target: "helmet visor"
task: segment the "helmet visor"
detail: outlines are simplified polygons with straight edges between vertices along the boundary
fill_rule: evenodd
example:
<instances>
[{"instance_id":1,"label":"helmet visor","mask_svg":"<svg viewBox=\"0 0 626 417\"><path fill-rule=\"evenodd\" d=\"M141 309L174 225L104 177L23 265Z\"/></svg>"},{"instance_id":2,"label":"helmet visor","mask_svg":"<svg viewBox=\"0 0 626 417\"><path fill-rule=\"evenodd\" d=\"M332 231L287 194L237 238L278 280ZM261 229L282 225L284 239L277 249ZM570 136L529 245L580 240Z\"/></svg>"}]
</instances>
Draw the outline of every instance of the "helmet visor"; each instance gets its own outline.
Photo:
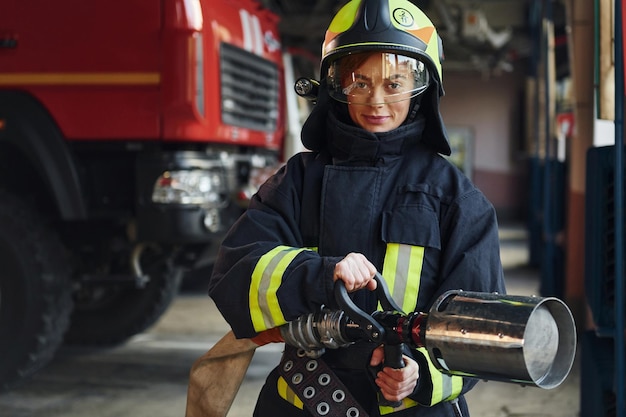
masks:
<instances>
[{"instance_id":1,"label":"helmet visor","mask_svg":"<svg viewBox=\"0 0 626 417\"><path fill-rule=\"evenodd\" d=\"M343 56L330 64L328 71L327 78L330 96L336 100L351 104L362 104L367 105L391 103L410 99L422 93L428 87L430 79L428 69L423 62L415 58L393 53L381 52L366 52Z\"/></svg>"}]
</instances>

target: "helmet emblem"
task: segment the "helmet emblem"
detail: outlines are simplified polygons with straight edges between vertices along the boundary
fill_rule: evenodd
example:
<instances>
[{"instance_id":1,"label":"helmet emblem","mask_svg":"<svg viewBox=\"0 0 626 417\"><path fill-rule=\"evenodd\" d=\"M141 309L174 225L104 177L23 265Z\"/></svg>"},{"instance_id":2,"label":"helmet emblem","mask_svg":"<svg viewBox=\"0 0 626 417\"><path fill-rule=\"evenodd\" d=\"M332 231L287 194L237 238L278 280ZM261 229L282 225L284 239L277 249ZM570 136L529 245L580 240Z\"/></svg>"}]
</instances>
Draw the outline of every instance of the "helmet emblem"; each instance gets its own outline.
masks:
<instances>
[{"instance_id":1,"label":"helmet emblem","mask_svg":"<svg viewBox=\"0 0 626 417\"><path fill-rule=\"evenodd\" d=\"M412 27L414 23L414 19L410 12L403 8L396 8L393 12L393 17L396 22L400 25L404 27Z\"/></svg>"}]
</instances>

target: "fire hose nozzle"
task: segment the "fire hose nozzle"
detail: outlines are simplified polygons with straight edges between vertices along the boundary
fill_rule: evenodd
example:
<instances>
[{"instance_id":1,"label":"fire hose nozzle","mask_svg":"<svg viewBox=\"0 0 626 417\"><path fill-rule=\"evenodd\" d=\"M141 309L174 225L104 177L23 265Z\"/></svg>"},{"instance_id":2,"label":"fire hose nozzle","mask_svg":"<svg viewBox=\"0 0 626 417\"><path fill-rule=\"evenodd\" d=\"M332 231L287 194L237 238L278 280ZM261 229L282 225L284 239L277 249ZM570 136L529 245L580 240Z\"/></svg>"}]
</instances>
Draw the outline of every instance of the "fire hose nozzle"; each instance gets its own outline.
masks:
<instances>
[{"instance_id":1,"label":"fire hose nozzle","mask_svg":"<svg viewBox=\"0 0 626 417\"><path fill-rule=\"evenodd\" d=\"M406 314L393 301L381 276L377 276L378 283L377 292L380 303L384 310L368 314L361 310L352 302L343 285L335 285L335 295L341 310L323 309L317 313L306 315L280 328L286 343L301 348L310 356L323 354L325 348L340 348L361 340L384 344L386 360L391 366L402 367L402 345L414 349L425 348L433 364L441 371L447 374L531 385L550 390L560 385L570 373L576 353L576 330L573 317L565 302L553 297L543 298L457 290L446 292L437 299L428 313L414 312Z\"/></svg>"},{"instance_id":2,"label":"fire hose nozzle","mask_svg":"<svg viewBox=\"0 0 626 417\"><path fill-rule=\"evenodd\" d=\"M293 321L289 322L280 328L282 336L286 343L303 350L309 357L318 357L323 354L326 348L330 348L335 349L347 346L353 342L345 333L348 319L342 310L330 310L323 307L318 313L310 314L301 316Z\"/></svg>"},{"instance_id":3,"label":"fire hose nozzle","mask_svg":"<svg viewBox=\"0 0 626 417\"><path fill-rule=\"evenodd\" d=\"M490 293L468 292L459 290L448 292L439 297L429 312L426 329L424 333L426 348L433 363L441 370L451 375L473 376L483 379L532 385L546 389L555 388L563 382L570 372L576 353L576 330L573 316L565 303L557 298L505 295Z\"/></svg>"}]
</instances>

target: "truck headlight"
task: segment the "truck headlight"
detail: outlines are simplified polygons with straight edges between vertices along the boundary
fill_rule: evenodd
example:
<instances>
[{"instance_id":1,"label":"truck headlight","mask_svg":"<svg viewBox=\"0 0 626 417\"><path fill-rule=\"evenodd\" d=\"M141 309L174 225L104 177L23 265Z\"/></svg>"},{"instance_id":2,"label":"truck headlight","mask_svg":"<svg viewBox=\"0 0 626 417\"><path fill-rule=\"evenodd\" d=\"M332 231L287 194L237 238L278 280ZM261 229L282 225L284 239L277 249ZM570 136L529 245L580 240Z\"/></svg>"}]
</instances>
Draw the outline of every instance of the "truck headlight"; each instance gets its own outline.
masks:
<instances>
[{"instance_id":1,"label":"truck headlight","mask_svg":"<svg viewBox=\"0 0 626 417\"><path fill-rule=\"evenodd\" d=\"M217 169L211 170L188 170L166 171L156 180L153 190L152 199L153 203L172 204L197 205L205 207L221 207L225 202L225 182L224 175L221 170Z\"/></svg>"}]
</instances>

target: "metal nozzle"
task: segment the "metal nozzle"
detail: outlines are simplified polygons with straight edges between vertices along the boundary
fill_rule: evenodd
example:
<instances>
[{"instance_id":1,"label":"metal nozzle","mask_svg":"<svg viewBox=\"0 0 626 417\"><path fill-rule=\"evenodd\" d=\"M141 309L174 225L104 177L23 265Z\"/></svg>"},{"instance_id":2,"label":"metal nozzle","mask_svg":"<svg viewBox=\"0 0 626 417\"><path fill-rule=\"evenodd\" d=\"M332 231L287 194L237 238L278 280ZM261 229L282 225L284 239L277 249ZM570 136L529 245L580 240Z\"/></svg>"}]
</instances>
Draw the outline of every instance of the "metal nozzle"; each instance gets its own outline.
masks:
<instances>
[{"instance_id":1,"label":"metal nozzle","mask_svg":"<svg viewBox=\"0 0 626 417\"><path fill-rule=\"evenodd\" d=\"M425 333L426 347L431 359L439 369L449 374L472 375L484 379L532 385L546 389L554 388L562 383L569 373L574 360L576 348L576 331L572 313L560 299L550 297L546 298L457 291L451 291L441 296L435 303L428 316L428 325Z\"/></svg>"}]
</instances>

